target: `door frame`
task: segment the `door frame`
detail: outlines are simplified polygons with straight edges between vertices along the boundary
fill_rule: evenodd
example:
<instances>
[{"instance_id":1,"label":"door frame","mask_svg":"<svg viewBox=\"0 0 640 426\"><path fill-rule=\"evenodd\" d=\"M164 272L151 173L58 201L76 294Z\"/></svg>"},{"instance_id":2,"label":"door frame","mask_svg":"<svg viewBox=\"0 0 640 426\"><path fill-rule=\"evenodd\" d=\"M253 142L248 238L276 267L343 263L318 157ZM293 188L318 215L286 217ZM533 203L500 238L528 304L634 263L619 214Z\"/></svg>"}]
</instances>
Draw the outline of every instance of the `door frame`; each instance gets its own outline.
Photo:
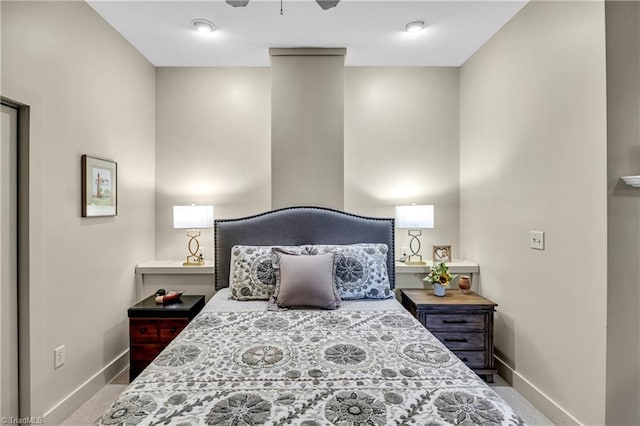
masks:
<instances>
[{"instance_id":1,"label":"door frame","mask_svg":"<svg viewBox=\"0 0 640 426\"><path fill-rule=\"evenodd\" d=\"M17 123L17 226L17 236L18 250L17 254L18 310L18 381L19 403L19 417L30 417L30 362L31 358L30 343L30 288L29 271L30 267L29 220L30 215L29 202L30 116L30 106L0 95L0 102L18 110Z\"/></svg>"}]
</instances>

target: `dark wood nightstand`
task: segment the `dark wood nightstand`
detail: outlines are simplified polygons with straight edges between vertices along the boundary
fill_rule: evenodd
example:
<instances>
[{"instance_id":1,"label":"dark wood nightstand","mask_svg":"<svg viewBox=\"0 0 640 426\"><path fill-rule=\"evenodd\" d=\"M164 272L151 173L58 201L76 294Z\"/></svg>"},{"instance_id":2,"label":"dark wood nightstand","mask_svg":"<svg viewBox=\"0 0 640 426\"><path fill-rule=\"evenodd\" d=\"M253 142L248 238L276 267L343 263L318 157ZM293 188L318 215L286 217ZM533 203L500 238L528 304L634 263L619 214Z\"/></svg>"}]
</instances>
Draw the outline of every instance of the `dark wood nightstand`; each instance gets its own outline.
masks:
<instances>
[{"instance_id":1,"label":"dark wood nightstand","mask_svg":"<svg viewBox=\"0 0 640 426\"><path fill-rule=\"evenodd\" d=\"M130 370L129 377L132 382L151 362L180 332L200 311L205 306L205 295L182 295L180 301L164 305L155 303L155 296L151 296L133 306L128 309L130 346Z\"/></svg>"},{"instance_id":2,"label":"dark wood nightstand","mask_svg":"<svg viewBox=\"0 0 640 426\"><path fill-rule=\"evenodd\" d=\"M477 374L484 378L489 383L493 382L493 375L497 372L494 366L493 349L493 315L497 304L475 293L463 294L457 290L448 290L444 297L435 296L432 290L418 289L400 289L402 305L415 316L428 330Z\"/></svg>"}]
</instances>

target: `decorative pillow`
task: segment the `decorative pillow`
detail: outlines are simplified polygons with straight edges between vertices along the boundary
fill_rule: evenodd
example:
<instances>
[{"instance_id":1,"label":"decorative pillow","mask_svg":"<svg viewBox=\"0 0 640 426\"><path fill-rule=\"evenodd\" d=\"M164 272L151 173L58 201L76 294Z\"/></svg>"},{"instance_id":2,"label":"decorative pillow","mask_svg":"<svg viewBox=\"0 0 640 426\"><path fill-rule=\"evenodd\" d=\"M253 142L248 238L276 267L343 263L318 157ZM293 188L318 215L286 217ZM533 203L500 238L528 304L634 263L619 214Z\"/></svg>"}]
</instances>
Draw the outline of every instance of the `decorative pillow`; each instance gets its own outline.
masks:
<instances>
[{"instance_id":1,"label":"decorative pillow","mask_svg":"<svg viewBox=\"0 0 640 426\"><path fill-rule=\"evenodd\" d=\"M393 297L393 293L390 288L390 283L386 264L388 249L386 244L367 243L363 244L343 245L319 245L309 246L309 253L315 255L330 252L335 252L335 284L341 299L361 299L365 298L384 299Z\"/></svg>"},{"instance_id":2,"label":"decorative pillow","mask_svg":"<svg viewBox=\"0 0 640 426\"><path fill-rule=\"evenodd\" d=\"M339 307L341 301L334 284L334 253L330 252L325 254L315 256L293 255L282 252L282 250L274 249L274 267L279 278L277 286L273 294L272 300L280 307L284 308L299 307L308 307L333 310Z\"/></svg>"},{"instance_id":3,"label":"decorative pillow","mask_svg":"<svg viewBox=\"0 0 640 426\"><path fill-rule=\"evenodd\" d=\"M231 297L236 300L268 300L272 294L276 284L276 276L272 262L272 246L240 246L232 246L232 252L230 270L230 279ZM304 247L282 247L289 252L301 254Z\"/></svg>"}]
</instances>

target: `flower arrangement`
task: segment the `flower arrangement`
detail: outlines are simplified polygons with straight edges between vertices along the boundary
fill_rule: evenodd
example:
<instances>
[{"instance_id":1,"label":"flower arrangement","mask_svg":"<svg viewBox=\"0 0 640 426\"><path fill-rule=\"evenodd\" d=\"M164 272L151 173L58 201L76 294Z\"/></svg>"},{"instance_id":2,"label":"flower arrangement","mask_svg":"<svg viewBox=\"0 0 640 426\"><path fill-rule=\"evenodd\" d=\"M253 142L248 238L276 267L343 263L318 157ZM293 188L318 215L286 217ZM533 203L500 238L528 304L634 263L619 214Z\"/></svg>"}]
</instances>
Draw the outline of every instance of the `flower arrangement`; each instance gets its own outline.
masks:
<instances>
[{"instance_id":1,"label":"flower arrangement","mask_svg":"<svg viewBox=\"0 0 640 426\"><path fill-rule=\"evenodd\" d=\"M444 262L440 262L433 265L429 274L423 281L428 282L434 285L438 284L444 287L448 287L451 283L453 279L457 278L457 275L451 275L448 268Z\"/></svg>"}]
</instances>

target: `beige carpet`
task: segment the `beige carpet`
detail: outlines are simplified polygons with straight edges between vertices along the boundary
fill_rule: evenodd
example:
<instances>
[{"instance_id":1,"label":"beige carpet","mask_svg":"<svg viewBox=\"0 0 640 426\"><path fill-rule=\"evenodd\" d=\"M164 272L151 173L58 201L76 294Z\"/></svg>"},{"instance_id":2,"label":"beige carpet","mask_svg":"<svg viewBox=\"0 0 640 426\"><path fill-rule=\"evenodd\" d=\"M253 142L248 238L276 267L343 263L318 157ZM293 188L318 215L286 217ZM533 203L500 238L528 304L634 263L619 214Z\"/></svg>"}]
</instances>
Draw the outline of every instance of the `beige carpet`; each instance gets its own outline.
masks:
<instances>
[{"instance_id":1,"label":"beige carpet","mask_svg":"<svg viewBox=\"0 0 640 426\"><path fill-rule=\"evenodd\" d=\"M71 415L62 422L61 425L68 426L78 426L93 425L96 420L105 412L127 386L129 382L128 378L129 372L127 369L105 386Z\"/></svg>"},{"instance_id":2,"label":"beige carpet","mask_svg":"<svg viewBox=\"0 0 640 426\"><path fill-rule=\"evenodd\" d=\"M96 420L104 413L117 398L124 389L126 389L127 385L111 384L107 384L97 393L70 416L61 423L61 425L68 426L72 425L77 426L93 425Z\"/></svg>"},{"instance_id":3,"label":"beige carpet","mask_svg":"<svg viewBox=\"0 0 640 426\"><path fill-rule=\"evenodd\" d=\"M507 383L506 381L496 374L494 377L494 383L490 384L490 386L525 422L528 426L543 426L554 425L554 423L545 416L527 400Z\"/></svg>"},{"instance_id":4,"label":"beige carpet","mask_svg":"<svg viewBox=\"0 0 640 426\"><path fill-rule=\"evenodd\" d=\"M126 370L111 382L105 386L75 412L61 423L61 425L68 426L90 426L104 413L126 387L128 383L128 370ZM521 395L499 376L494 375L495 382L490 385L495 392L499 394L528 425L533 426L548 426L554 424Z\"/></svg>"}]
</instances>

